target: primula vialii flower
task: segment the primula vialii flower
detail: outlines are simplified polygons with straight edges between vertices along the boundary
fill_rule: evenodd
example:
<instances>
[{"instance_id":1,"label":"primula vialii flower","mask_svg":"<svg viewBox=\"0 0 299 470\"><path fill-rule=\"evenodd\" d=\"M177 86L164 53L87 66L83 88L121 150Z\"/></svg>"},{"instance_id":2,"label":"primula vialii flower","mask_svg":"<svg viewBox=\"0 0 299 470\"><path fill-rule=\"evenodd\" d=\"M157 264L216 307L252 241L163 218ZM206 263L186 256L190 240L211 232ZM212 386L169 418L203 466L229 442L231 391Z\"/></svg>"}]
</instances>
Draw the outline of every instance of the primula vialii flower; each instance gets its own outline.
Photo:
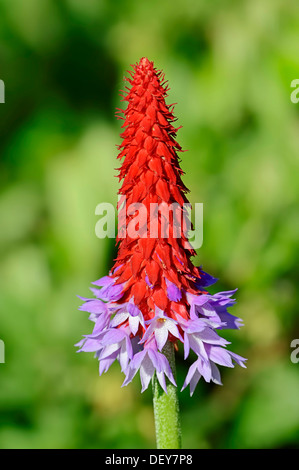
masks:
<instances>
[{"instance_id":1,"label":"primula vialii flower","mask_svg":"<svg viewBox=\"0 0 299 470\"><path fill-rule=\"evenodd\" d=\"M162 350L167 341L184 344L185 360L193 349L195 360L189 369L183 387L189 386L192 395L200 378L221 384L218 366L234 367L233 361L244 367L245 359L227 350L228 342L219 336L220 330L228 328L237 329L243 324L240 319L230 314L226 309L236 302L231 298L235 291L222 292L212 295L205 289L218 280L192 264L191 259L195 254L182 229L179 237L175 232L175 220L184 216L183 204L188 203L186 196L187 190L181 179L182 172L177 154L182 149L175 139L177 129L172 124L175 120L171 107L165 103L168 87L163 83L164 77L161 71L157 71L148 59L143 58L133 68L130 78L125 78L131 86L123 99L129 103L124 113L124 131L121 135L123 140L118 158L124 159L119 172L119 179L123 181L120 191L119 210L122 205L141 204L147 209L147 226L150 226L151 204L167 207L176 202L177 212L170 212L169 232L163 237L163 213L157 214L158 236L154 237L139 231L139 236L131 236L126 232L125 236L118 237L118 255L109 275L94 282L96 288L92 288L95 299L86 299L80 310L90 312L90 318L95 324L93 331L78 343L79 351L94 352L99 361L100 374L107 371L114 361L118 361L125 376L124 385L128 385L139 370L143 392L146 388L155 373L162 387L166 391L165 375L175 385L170 365ZM132 222L133 214L127 210L120 224L126 227Z\"/></svg>"}]
</instances>

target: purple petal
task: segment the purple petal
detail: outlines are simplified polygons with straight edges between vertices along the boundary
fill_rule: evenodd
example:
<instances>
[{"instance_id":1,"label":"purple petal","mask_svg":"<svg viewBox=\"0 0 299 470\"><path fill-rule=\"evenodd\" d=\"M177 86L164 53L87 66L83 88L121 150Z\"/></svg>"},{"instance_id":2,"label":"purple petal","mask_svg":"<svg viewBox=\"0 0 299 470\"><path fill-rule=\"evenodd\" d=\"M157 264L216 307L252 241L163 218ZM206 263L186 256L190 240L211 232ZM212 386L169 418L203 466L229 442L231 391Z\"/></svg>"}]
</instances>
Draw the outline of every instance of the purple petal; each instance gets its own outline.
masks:
<instances>
[{"instance_id":1,"label":"purple petal","mask_svg":"<svg viewBox=\"0 0 299 470\"><path fill-rule=\"evenodd\" d=\"M79 310L84 311L86 311L90 313L99 314L103 313L107 311L107 307L105 303L100 300L90 300L86 302L86 303L79 307Z\"/></svg>"},{"instance_id":2,"label":"purple petal","mask_svg":"<svg viewBox=\"0 0 299 470\"><path fill-rule=\"evenodd\" d=\"M161 359L162 356L165 357L160 353L152 348L148 348L147 351L148 354L156 370L156 371L160 372L162 370L163 366Z\"/></svg>"},{"instance_id":3,"label":"purple petal","mask_svg":"<svg viewBox=\"0 0 299 470\"><path fill-rule=\"evenodd\" d=\"M180 289L177 286L167 279L166 278L167 291L167 295L170 301L178 302L182 297L182 293Z\"/></svg>"},{"instance_id":4,"label":"purple petal","mask_svg":"<svg viewBox=\"0 0 299 470\"><path fill-rule=\"evenodd\" d=\"M103 345L107 345L120 342L121 341L125 338L126 334L125 332L120 329L119 328L117 329L113 329L107 330L106 334L104 335L102 339L102 343Z\"/></svg>"},{"instance_id":5,"label":"purple petal","mask_svg":"<svg viewBox=\"0 0 299 470\"><path fill-rule=\"evenodd\" d=\"M179 331L177 326L174 321L175 320L170 319L166 321L167 328L170 333L177 338L179 338L183 343L183 339Z\"/></svg>"},{"instance_id":6,"label":"purple petal","mask_svg":"<svg viewBox=\"0 0 299 470\"><path fill-rule=\"evenodd\" d=\"M131 362L131 367L136 369L137 370L139 369L144 358L147 353L147 350L143 350L134 355L134 356Z\"/></svg>"},{"instance_id":7,"label":"purple petal","mask_svg":"<svg viewBox=\"0 0 299 470\"><path fill-rule=\"evenodd\" d=\"M129 315L130 314L123 312L119 312L121 313L116 313L116 314L112 320L111 321L110 326L113 328L118 326L123 323L128 319Z\"/></svg>"},{"instance_id":8,"label":"purple petal","mask_svg":"<svg viewBox=\"0 0 299 470\"><path fill-rule=\"evenodd\" d=\"M206 382L210 382L212 377L210 361L207 361L199 359L198 362L198 370L203 377Z\"/></svg>"},{"instance_id":9,"label":"purple petal","mask_svg":"<svg viewBox=\"0 0 299 470\"><path fill-rule=\"evenodd\" d=\"M123 341L120 351L119 356L119 360L121 367L121 371L124 372L126 371L129 361L131 355L130 352L131 352L128 348L126 343L124 342Z\"/></svg>"},{"instance_id":10,"label":"purple petal","mask_svg":"<svg viewBox=\"0 0 299 470\"><path fill-rule=\"evenodd\" d=\"M104 314L100 315L97 319L92 333L90 336L91 337L96 337L103 332L104 329L108 326L110 318L110 315L108 311L106 314Z\"/></svg>"},{"instance_id":11,"label":"purple petal","mask_svg":"<svg viewBox=\"0 0 299 470\"><path fill-rule=\"evenodd\" d=\"M103 372L107 372L107 371L115 360L117 356L117 353L114 354L105 359L100 360L99 365L99 375L102 375Z\"/></svg>"},{"instance_id":12,"label":"purple petal","mask_svg":"<svg viewBox=\"0 0 299 470\"><path fill-rule=\"evenodd\" d=\"M194 392L196 386L198 382L201 377L201 375L198 371L197 366L197 361L195 361L190 367L188 371L187 375L182 388L181 390L184 390L190 383L190 396L192 396Z\"/></svg>"},{"instance_id":13,"label":"purple petal","mask_svg":"<svg viewBox=\"0 0 299 470\"><path fill-rule=\"evenodd\" d=\"M215 346L210 346L209 348L208 355L211 361L212 361L217 364L232 368L234 367L231 357L228 351L221 347Z\"/></svg>"},{"instance_id":14,"label":"purple petal","mask_svg":"<svg viewBox=\"0 0 299 470\"><path fill-rule=\"evenodd\" d=\"M116 301L120 299L122 297L123 293L123 285L121 284L117 285L109 285L101 290L101 298L106 301Z\"/></svg>"},{"instance_id":15,"label":"purple petal","mask_svg":"<svg viewBox=\"0 0 299 470\"><path fill-rule=\"evenodd\" d=\"M101 290L96 288L90 287L91 292L95 295L95 297L99 298L100 300L101 296Z\"/></svg>"},{"instance_id":16,"label":"purple petal","mask_svg":"<svg viewBox=\"0 0 299 470\"><path fill-rule=\"evenodd\" d=\"M93 352L98 351L102 347L100 342L97 340L87 338L84 344L81 348L80 351L89 352Z\"/></svg>"},{"instance_id":17,"label":"purple petal","mask_svg":"<svg viewBox=\"0 0 299 470\"><path fill-rule=\"evenodd\" d=\"M159 382L162 388L167 395L167 389L166 382L164 374L164 372L156 372L156 375Z\"/></svg>"},{"instance_id":18,"label":"purple petal","mask_svg":"<svg viewBox=\"0 0 299 470\"><path fill-rule=\"evenodd\" d=\"M116 354L116 356L118 355L120 347L118 343L113 343L103 348L99 355L99 360L107 359L109 357Z\"/></svg>"},{"instance_id":19,"label":"purple petal","mask_svg":"<svg viewBox=\"0 0 299 470\"><path fill-rule=\"evenodd\" d=\"M220 373L218 368L212 361L211 363L212 381L217 384L220 385L222 385Z\"/></svg>"},{"instance_id":20,"label":"purple petal","mask_svg":"<svg viewBox=\"0 0 299 470\"><path fill-rule=\"evenodd\" d=\"M135 336L139 328L140 321L139 317L134 317L130 316L129 319L129 324L132 334Z\"/></svg>"},{"instance_id":21,"label":"purple petal","mask_svg":"<svg viewBox=\"0 0 299 470\"><path fill-rule=\"evenodd\" d=\"M146 330L141 340L140 339L140 344L144 343L153 333L155 330L155 323L151 321L150 325Z\"/></svg>"},{"instance_id":22,"label":"purple petal","mask_svg":"<svg viewBox=\"0 0 299 470\"><path fill-rule=\"evenodd\" d=\"M127 305L127 309L131 316L132 315L134 317L139 315L141 313L139 309L134 303L130 301Z\"/></svg>"},{"instance_id":23,"label":"purple petal","mask_svg":"<svg viewBox=\"0 0 299 470\"><path fill-rule=\"evenodd\" d=\"M188 339L188 335L185 331L184 336L184 359L186 359L188 357L190 349L189 338Z\"/></svg>"},{"instance_id":24,"label":"purple petal","mask_svg":"<svg viewBox=\"0 0 299 470\"><path fill-rule=\"evenodd\" d=\"M238 329L242 326L243 326L243 320L233 315L226 311L226 309L223 309L223 311L218 311L219 318L220 318L223 323L225 323L225 326L222 327L222 329Z\"/></svg>"},{"instance_id":25,"label":"purple petal","mask_svg":"<svg viewBox=\"0 0 299 470\"><path fill-rule=\"evenodd\" d=\"M84 343L86 340L86 338L81 339L78 343L77 343L73 346L77 347L81 347ZM77 352L79 352L78 350Z\"/></svg>"},{"instance_id":26,"label":"purple petal","mask_svg":"<svg viewBox=\"0 0 299 470\"><path fill-rule=\"evenodd\" d=\"M240 356L230 351L228 351L231 356L237 364L244 368L246 368L246 365L243 363L248 360L247 359L242 357L243 356Z\"/></svg>"},{"instance_id":27,"label":"purple petal","mask_svg":"<svg viewBox=\"0 0 299 470\"><path fill-rule=\"evenodd\" d=\"M201 374L196 370L190 382L190 396L192 397L193 394L197 385L197 384L201 377Z\"/></svg>"},{"instance_id":28,"label":"purple petal","mask_svg":"<svg viewBox=\"0 0 299 470\"><path fill-rule=\"evenodd\" d=\"M108 286L114 283L115 279L108 276L105 276L96 281L92 282L92 284L102 287Z\"/></svg>"},{"instance_id":29,"label":"purple petal","mask_svg":"<svg viewBox=\"0 0 299 470\"><path fill-rule=\"evenodd\" d=\"M165 354L156 353L161 355L162 370L173 384L173 385L177 386L170 367L168 359L163 355Z\"/></svg>"},{"instance_id":30,"label":"purple petal","mask_svg":"<svg viewBox=\"0 0 299 470\"><path fill-rule=\"evenodd\" d=\"M168 330L164 325L160 327L158 327L156 328L155 333L155 337L157 344L159 350L161 351L163 348L168 338Z\"/></svg>"},{"instance_id":31,"label":"purple petal","mask_svg":"<svg viewBox=\"0 0 299 470\"><path fill-rule=\"evenodd\" d=\"M215 284L218 280L218 278L216 278L205 272L201 270L201 276L196 282L196 287L200 288L199 289L203 287L208 287L211 285Z\"/></svg>"},{"instance_id":32,"label":"purple petal","mask_svg":"<svg viewBox=\"0 0 299 470\"><path fill-rule=\"evenodd\" d=\"M126 372L126 376L122 384L122 387L126 386L132 381L136 374L138 370L139 369L132 368L130 364Z\"/></svg>"},{"instance_id":33,"label":"purple petal","mask_svg":"<svg viewBox=\"0 0 299 470\"><path fill-rule=\"evenodd\" d=\"M203 330L199 332L194 333L194 337L195 336L203 341L203 342L211 344L224 345L229 344L229 342L219 336L215 331L208 327Z\"/></svg>"},{"instance_id":34,"label":"purple petal","mask_svg":"<svg viewBox=\"0 0 299 470\"><path fill-rule=\"evenodd\" d=\"M141 392L144 392L148 387L150 381L155 371L154 367L152 363L152 362L147 355L145 355L140 368L140 376L142 385L142 389Z\"/></svg>"},{"instance_id":35,"label":"purple petal","mask_svg":"<svg viewBox=\"0 0 299 470\"><path fill-rule=\"evenodd\" d=\"M193 335L189 335L189 341L191 349L199 356L203 358L204 360L208 360L208 356L205 349L204 345L201 339L199 339L194 333Z\"/></svg>"}]
</instances>

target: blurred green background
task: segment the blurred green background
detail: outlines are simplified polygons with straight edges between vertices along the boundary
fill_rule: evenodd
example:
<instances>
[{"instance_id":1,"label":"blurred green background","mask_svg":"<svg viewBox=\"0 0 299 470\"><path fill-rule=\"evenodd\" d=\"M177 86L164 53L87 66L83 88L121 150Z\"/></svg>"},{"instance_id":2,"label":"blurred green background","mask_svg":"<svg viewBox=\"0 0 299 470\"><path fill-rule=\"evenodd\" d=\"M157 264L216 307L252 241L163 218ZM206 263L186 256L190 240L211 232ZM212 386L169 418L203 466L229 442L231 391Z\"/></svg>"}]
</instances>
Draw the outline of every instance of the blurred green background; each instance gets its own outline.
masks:
<instances>
[{"instance_id":1,"label":"blurred green background","mask_svg":"<svg viewBox=\"0 0 299 470\"><path fill-rule=\"evenodd\" d=\"M223 387L201 382L191 400L187 389L180 394L184 448L299 448L299 365L290 361L292 339L299 338L298 304L299 220L298 213L299 191L298 186L299 106L290 101L291 81L299 77L299 10L297 0L206 1L202 0L151 1L123 0L0 0L0 77L6 84L6 104L0 104L1 189L0 196L0 338L5 341L6 363L0 365L0 448L155 448L151 390L140 395L139 377L125 389L119 388L123 380L118 364L99 379L98 364L91 354L76 354L73 344L93 328L86 313L77 311L80 302L76 295L88 296L90 282L107 273L114 257L114 240L98 240L95 235L95 205L105 201L115 203L118 185L115 168L121 121L114 117L115 107L121 107L119 93L128 66L145 55L164 71L171 87L168 103L177 102L175 113L182 128L177 138L187 152L181 155L185 184L191 189L190 202L204 202L204 242L195 261L220 280L216 289L239 288L233 313L244 319L246 325L240 330L224 334L232 342L231 349L248 358L248 368L222 369ZM181 387L188 364L178 357L178 382Z\"/></svg>"}]
</instances>

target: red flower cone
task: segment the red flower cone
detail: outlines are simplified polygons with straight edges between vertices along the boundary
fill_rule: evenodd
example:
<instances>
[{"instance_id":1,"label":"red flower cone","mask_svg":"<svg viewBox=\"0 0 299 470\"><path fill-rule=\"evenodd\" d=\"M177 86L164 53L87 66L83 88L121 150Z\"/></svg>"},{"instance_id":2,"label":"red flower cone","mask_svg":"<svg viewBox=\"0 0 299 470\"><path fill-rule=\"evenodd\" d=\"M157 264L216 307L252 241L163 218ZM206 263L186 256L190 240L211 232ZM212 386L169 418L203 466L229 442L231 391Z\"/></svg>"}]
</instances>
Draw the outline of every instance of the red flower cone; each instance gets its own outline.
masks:
<instances>
[{"instance_id":1,"label":"red flower cone","mask_svg":"<svg viewBox=\"0 0 299 470\"><path fill-rule=\"evenodd\" d=\"M181 170L177 153L181 148L175 139L177 130L172 124L175 120L170 106L166 106L167 87L160 84L164 79L162 72L155 69L152 62L143 57L138 65L134 66L135 73L132 79L126 78L132 87L124 99L128 104L126 111L120 110L125 115L124 132L120 135L123 139L118 158L124 160L119 172L119 178L123 183L119 193L125 197L126 205L142 203L147 212L146 225L140 234L147 237L132 238L128 235L124 238L119 238L119 251L113 271L118 278L116 284L126 282L122 302L134 297L134 302L141 310L145 320L153 319L156 307L166 312L170 318L177 313L187 319L188 315L185 294L178 303L171 301L167 295L167 279L181 290L193 293L199 292L194 288L194 284L201 274L189 259L196 254L188 243L182 229L178 238L173 229L175 219L183 228L184 206L188 201L185 195L187 190L181 179ZM159 214L155 214L156 218L158 238L151 238L149 231L153 204L162 205ZM168 206L177 202L177 211L169 213L169 223L162 214L168 215ZM127 215L122 223L127 228L134 218L134 214ZM161 238L168 227L168 236ZM119 207L123 204L121 198Z\"/></svg>"}]
</instances>

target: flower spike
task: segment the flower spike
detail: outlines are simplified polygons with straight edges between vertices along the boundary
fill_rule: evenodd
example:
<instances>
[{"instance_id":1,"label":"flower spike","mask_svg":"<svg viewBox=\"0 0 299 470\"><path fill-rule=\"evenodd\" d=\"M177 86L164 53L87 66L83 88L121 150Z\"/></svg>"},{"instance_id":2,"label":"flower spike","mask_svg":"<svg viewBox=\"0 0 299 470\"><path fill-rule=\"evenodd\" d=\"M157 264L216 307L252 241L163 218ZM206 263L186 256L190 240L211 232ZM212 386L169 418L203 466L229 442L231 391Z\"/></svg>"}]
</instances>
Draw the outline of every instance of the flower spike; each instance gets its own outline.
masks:
<instances>
[{"instance_id":1,"label":"flower spike","mask_svg":"<svg viewBox=\"0 0 299 470\"><path fill-rule=\"evenodd\" d=\"M165 101L168 89L162 72L157 70L152 62L143 56L126 78L128 85L122 95L127 105L125 110L117 109L117 117L124 119L118 158L122 163L119 169L119 179L122 183L119 193L119 224L123 230L117 236L118 251L114 265L108 275L93 283L96 287L91 289L96 298L86 300L80 309L90 313L90 318L95 324L93 332L82 339L78 345L81 351L93 351L100 362L100 374L107 371L116 359L125 375L124 385L128 385L139 370L143 392L148 386L151 378L155 373L162 388L167 392L165 378L176 384L168 361L162 350L167 342L184 344L185 360L192 349L197 358L188 371L183 388L190 384L191 396L200 378L222 384L218 366L234 367L232 360L244 367L245 358L226 350L228 343L218 334L225 328L238 329L242 324L240 319L230 314L226 309L236 302L231 298L235 291L221 292L211 295L206 289L218 280L205 272L201 268L194 266L191 260L195 253L179 223L186 217L184 205L188 203L187 190L182 180L182 171L178 154L182 149L176 140L178 128L174 127L173 105L167 105Z\"/></svg>"}]
</instances>

